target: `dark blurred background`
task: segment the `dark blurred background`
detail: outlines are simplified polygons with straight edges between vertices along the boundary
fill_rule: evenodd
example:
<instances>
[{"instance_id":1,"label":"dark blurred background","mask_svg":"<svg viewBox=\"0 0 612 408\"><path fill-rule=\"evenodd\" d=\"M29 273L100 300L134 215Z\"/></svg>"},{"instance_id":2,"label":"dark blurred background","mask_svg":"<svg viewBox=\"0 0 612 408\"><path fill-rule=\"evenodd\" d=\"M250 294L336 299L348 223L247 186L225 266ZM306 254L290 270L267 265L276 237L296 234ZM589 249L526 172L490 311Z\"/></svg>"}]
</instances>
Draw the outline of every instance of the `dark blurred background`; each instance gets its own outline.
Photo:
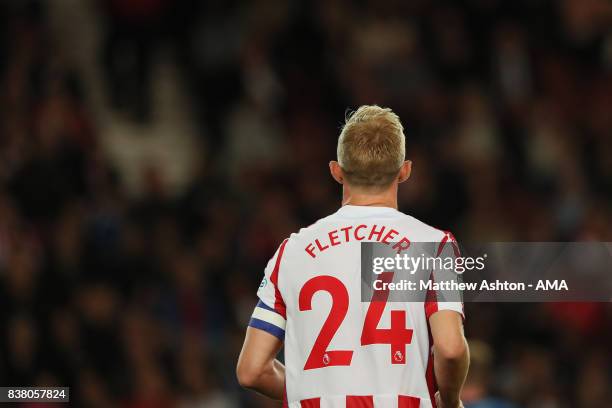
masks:
<instances>
[{"instance_id":1,"label":"dark blurred background","mask_svg":"<svg viewBox=\"0 0 612 408\"><path fill-rule=\"evenodd\" d=\"M73 407L271 407L279 405L238 389L233 370L265 264L285 236L338 209L341 190L327 174L327 162L335 157L335 143L347 109L371 102L394 108L406 127L408 158L414 161L413 177L400 191L400 209L438 227L453 231L459 241L612 241L612 3L605 0L302 1L160 0L1 0L0 5L0 275L1 385L71 385ZM463 396L467 406L483 408L516 407L612 407L612 310L609 304L466 304L466 330L472 344L472 370Z\"/></svg>"}]
</instances>

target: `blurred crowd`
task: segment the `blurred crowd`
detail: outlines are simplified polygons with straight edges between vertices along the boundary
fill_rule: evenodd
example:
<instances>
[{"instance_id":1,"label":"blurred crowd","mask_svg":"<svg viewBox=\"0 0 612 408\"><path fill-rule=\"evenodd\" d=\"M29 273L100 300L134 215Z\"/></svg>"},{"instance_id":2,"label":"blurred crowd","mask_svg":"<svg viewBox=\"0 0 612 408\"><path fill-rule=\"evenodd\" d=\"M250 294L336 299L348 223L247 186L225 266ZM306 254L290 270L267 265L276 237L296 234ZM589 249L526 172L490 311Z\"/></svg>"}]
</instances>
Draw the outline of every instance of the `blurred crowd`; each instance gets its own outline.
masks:
<instances>
[{"instance_id":1,"label":"blurred crowd","mask_svg":"<svg viewBox=\"0 0 612 408\"><path fill-rule=\"evenodd\" d=\"M164 182L164 168L153 164L142 171L142 194L126 192L121 173L101 148L99 126L89 107L87 87L48 26L48 1L1 1L0 6L0 278L0 385L70 385L73 405L91 407L270 407L278 405L239 389L233 372L264 265L285 236L338 209L341 189L327 175L327 162L335 157L335 144L346 110L368 102L393 107L406 127L407 157L413 161L413 178L400 189L400 209L436 226L453 231L459 241L612 241L612 3L605 0L297 1L99 0L97 4L106 35L98 54L109 107L144 125L152 120L150 73L160 46L177 65L200 133L201 157L185 190L170 193ZM612 308L607 304L475 304L466 305L466 332L472 343L473 366L464 393L465 407L590 408L612 407Z\"/></svg>"}]
</instances>

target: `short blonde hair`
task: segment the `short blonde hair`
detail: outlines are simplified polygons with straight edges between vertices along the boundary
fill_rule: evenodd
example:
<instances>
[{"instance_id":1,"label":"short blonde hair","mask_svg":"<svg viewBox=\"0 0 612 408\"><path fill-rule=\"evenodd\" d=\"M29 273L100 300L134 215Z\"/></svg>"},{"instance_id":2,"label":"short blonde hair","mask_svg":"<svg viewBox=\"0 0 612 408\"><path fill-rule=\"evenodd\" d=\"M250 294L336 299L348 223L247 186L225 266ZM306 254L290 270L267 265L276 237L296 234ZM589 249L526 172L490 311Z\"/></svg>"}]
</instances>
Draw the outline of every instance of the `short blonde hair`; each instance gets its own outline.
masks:
<instances>
[{"instance_id":1,"label":"short blonde hair","mask_svg":"<svg viewBox=\"0 0 612 408\"><path fill-rule=\"evenodd\" d=\"M399 118L391 109L373 105L364 105L348 115L339 137L337 149L338 161L348 182L353 185L365 187L384 187L390 185L398 173L405 159L405 138L402 125Z\"/></svg>"}]
</instances>

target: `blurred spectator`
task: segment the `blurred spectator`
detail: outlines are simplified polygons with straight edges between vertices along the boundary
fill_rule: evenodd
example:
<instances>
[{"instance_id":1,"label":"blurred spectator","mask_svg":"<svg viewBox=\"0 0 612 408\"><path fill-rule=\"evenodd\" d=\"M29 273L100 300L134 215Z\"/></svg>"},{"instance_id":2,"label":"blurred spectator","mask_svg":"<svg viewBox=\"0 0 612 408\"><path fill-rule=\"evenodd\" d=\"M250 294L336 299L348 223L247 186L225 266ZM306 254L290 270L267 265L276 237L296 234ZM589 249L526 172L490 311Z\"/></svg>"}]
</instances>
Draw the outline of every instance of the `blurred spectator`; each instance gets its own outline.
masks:
<instances>
[{"instance_id":1,"label":"blurred spectator","mask_svg":"<svg viewBox=\"0 0 612 408\"><path fill-rule=\"evenodd\" d=\"M109 89L111 102L114 107L132 115L134 119L144 122L150 120L151 112L151 78L152 66L156 57L155 52L164 33L164 15L168 13L169 3L165 0L103 0L109 27L102 57Z\"/></svg>"},{"instance_id":2,"label":"blurred spectator","mask_svg":"<svg viewBox=\"0 0 612 408\"><path fill-rule=\"evenodd\" d=\"M495 379L491 372L493 365L493 357L492 350L484 343L480 341L469 341L470 355L470 369L464 387L461 398L466 408L511 408L516 406L506 401L491 396L491 382Z\"/></svg>"}]
</instances>

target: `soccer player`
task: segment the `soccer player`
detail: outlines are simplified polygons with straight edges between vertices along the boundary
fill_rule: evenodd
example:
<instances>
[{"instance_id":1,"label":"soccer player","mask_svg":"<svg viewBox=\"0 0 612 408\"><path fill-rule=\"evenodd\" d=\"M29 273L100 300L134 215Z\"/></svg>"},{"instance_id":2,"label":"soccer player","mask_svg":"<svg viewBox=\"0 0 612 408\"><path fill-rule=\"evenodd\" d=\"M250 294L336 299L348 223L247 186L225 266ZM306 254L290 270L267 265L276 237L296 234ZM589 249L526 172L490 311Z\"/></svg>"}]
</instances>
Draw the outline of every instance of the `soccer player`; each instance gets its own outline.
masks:
<instances>
[{"instance_id":1,"label":"soccer player","mask_svg":"<svg viewBox=\"0 0 612 408\"><path fill-rule=\"evenodd\" d=\"M392 110L373 105L361 107L348 118L340 134L337 149L338 161L330 162L331 175L343 188L342 207L335 213L292 235L282 243L268 264L258 292L259 301L252 315L237 366L237 376L240 384L275 399L284 400L285 406L293 408L387 407L400 408L462 408L459 396L467 373L469 359L467 345L463 332L463 306L461 302L437 302L435 297L424 302L361 302L360 242L382 242L387 244L415 242L435 242L439 253L454 244L452 236L398 211L397 199L398 185L410 178L411 162L405 160L405 138L400 120ZM284 342L285 365L275 359Z\"/></svg>"}]
</instances>

